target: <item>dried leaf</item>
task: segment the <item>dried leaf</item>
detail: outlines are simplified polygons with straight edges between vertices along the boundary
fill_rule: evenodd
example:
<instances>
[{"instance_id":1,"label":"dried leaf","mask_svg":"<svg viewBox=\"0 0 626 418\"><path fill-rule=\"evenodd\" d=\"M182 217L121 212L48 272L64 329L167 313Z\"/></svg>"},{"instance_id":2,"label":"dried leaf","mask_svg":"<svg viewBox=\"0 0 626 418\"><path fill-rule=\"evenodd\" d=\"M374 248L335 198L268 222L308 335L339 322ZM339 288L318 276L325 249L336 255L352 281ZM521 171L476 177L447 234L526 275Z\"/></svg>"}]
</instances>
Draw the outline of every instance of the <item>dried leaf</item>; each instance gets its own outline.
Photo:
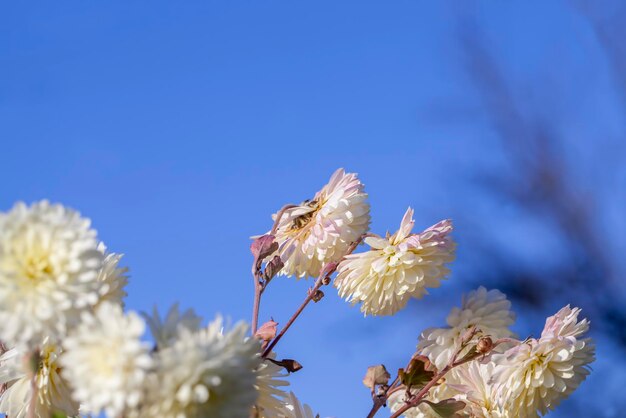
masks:
<instances>
[{"instance_id":1,"label":"dried leaf","mask_svg":"<svg viewBox=\"0 0 626 418\"><path fill-rule=\"evenodd\" d=\"M428 404L433 410L436 414L443 418L454 418L461 417L461 415L457 413L465 408L465 403L452 398L435 403L431 402L432 401L424 400L423 402Z\"/></svg>"},{"instance_id":2,"label":"dried leaf","mask_svg":"<svg viewBox=\"0 0 626 418\"><path fill-rule=\"evenodd\" d=\"M274 242L275 238L273 235L263 235L252 242L250 249L255 259L260 260L264 259L278 250L278 243Z\"/></svg>"},{"instance_id":3,"label":"dried leaf","mask_svg":"<svg viewBox=\"0 0 626 418\"><path fill-rule=\"evenodd\" d=\"M279 255L275 255L272 259L266 266L263 275L264 279L268 282L284 267L284 263Z\"/></svg>"},{"instance_id":4,"label":"dried leaf","mask_svg":"<svg viewBox=\"0 0 626 418\"><path fill-rule=\"evenodd\" d=\"M267 358L268 361L270 361L275 364L285 368L288 372L293 373L291 372L296 372L303 368L303 366L297 361L292 359L274 360L276 359Z\"/></svg>"},{"instance_id":5,"label":"dried leaf","mask_svg":"<svg viewBox=\"0 0 626 418\"><path fill-rule=\"evenodd\" d=\"M363 384L368 388L373 389L377 385L387 385L390 378L391 377L384 365L380 365L372 366L368 367L366 374L363 380Z\"/></svg>"},{"instance_id":6,"label":"dried leaf","mask_svg":"<svg viewBox=\"0 0 626 418\"><path fill-rule=\"evenodd\" d=\"M435 375L435 371L429 369L432 369L432 365L426 356L415 356L412 360L407 370L401 369L398 371L401 382L409 388L421 387L431 381Z\"/></svg>"}]
</instances>

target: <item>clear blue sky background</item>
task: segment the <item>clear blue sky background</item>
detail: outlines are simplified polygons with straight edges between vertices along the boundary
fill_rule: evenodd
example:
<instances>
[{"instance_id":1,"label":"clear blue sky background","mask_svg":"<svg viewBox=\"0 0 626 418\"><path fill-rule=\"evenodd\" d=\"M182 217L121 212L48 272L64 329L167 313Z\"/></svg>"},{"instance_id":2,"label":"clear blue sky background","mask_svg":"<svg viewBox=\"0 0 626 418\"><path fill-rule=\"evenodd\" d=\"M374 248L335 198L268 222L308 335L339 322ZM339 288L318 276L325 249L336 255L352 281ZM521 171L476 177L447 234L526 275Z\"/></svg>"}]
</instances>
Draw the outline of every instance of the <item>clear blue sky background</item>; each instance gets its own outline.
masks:
<instances>
[{"instance_id":1,"label":"clear blue sky background","mask_svg":"<svg viewBox=\"0 0 626 418\"><path fill-rule=\"evenodd\" d=\"M618 110L602 55L586 19L566 2L390 2L172 1L42 2L5 2L0 8L0 205L6 211L16 200L32 201L45 198L75 207L91 219L110 250L123 253L132 275L127 307L147 311L156 303L162 310L177 301L211 319L217 311L235 319L250 319L252 296L248 237L268 230L271 214L283 204L309 198L338 166L360 173L372 200L373 231L395 230L408 204L416 208L416 225L421 228L458 213L459 200L480 207L486 223L498 209L480 201L460 181L469 167L498 167L503 161L463 68L457 29L460 17L471 15L492 40L493 47L510 77L524 84L538 75L549 76L560 96L548 100L565 113L556 126L577 138L611 138L623 132L624 121ZM420 330L443 323L448 309L460 299L468 255L462 245L452 279L429 298L395 317L366 319L339 299L331 288L322 303L311 307L280 346L280 356L297 358L305 367L293 377L293 390L323 415L350 418L364 416L371 402L360 381L367 366L382 362L395 371L412 353ZM262 318L284 322L303 297L308 284L290 279L275 280L262 306ZM462 238L476 221L459 218L456 235ZM532 104L546 100L537 90L528 96ZM593 153L596 148L574 147L569 152ZM530 329L537 333L543 325L535 322Z\"/></svg>"}]
</instances>

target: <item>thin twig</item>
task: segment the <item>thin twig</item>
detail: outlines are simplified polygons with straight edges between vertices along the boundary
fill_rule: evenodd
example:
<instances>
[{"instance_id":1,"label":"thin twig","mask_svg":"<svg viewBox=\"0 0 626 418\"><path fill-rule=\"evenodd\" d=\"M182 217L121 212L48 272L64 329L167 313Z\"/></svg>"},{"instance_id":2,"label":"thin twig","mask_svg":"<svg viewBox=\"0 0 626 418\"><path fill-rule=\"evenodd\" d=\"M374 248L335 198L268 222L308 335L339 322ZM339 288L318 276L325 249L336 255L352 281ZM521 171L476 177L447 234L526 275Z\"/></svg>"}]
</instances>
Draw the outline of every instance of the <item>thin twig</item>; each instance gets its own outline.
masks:
<instances>
[{"instance_id":1,"label":"thin twig","mask_svg":"<svg viewBox=\"0 0 626 418\"><path fill-rule=\"evenodd\" d=\"M252 273L254 281L254 296L252 322L252 335L256 334L258 327L261 296L264 290L264 287L261 283L261 279L262 275L261 270L261 266L262 260L258 260L255 256L252 267ZM297 206L292 204L287 204L281 208L277 214L273 225L269 235L275 235L276 232L281 219L287 210Z\"/></svg>"},{"instance_id":2,"label":"thin twig","mask_svg":"<svg viewBox=\"0 0 626 418\"><path fill-rule=\"evenodd\" d=\"M266 357L270 354L272 350L310 302L316 297L317 293L322 286L330 283L330 277L336 270L339 264L340 263L330 263L323 267L313 287L309 290L305 299L280 332L271 342L263 352L262 357ZM360 237L354 242L350 246L346 254L347 255L352 253L360 244L367 235L367 234Z\"/></svg>"},{"instance_id":3,"label":"thin twig","mask_svg":"<svg viewBox=\"0 0 626 418\"><path fill-rule=\"evenodd\" d=\"M398 418L405 412L409 409L413 407L418 405L431 388L439 382L447 373L454 366L448 365L443 369L436 375L409 401L407 402L389 418Z\"/></svg>"},{"instance_id":4,"label":"thin twig","mask_svg":"<svg viewBox=\"0 0 626 418\"><path fill-rule=\"evenodd\" d=\"M496 341L491 348L491 352L482 354L478 353L472 356L464 356L461 360L457 361L457 359L461 352L466 348L468 343L478 331L474 326L466 332L467 333L463 337L459 348L450 360L448 364L437 374L415 395L410 399L389 418L398 418L409 409L418 405L423 401L429 390L439 382L448 372L454 368L472 361L491 353L495 347L502 343L517 341L509 338L504 338ZM386 396L400 389L401 385L396 386L398 387L388 390Z\"/></svg>"},{"instance_id":5,"label":"thin twig","mask_svg":"<svg viewBox=\"0 0 626 418\"><path fill-rule=\"evenodd\" d=\"M336 269L336 265L328 273L324 271L318 278L315 283L312 289L309 290L306 298L279 333L272 341L268 346L263 353L262 357L267 357L271 352L274 347L280 340L283 336L314 297L319 289L323 284L325 278L329 276Z\"/></svg>"}]
</instances>

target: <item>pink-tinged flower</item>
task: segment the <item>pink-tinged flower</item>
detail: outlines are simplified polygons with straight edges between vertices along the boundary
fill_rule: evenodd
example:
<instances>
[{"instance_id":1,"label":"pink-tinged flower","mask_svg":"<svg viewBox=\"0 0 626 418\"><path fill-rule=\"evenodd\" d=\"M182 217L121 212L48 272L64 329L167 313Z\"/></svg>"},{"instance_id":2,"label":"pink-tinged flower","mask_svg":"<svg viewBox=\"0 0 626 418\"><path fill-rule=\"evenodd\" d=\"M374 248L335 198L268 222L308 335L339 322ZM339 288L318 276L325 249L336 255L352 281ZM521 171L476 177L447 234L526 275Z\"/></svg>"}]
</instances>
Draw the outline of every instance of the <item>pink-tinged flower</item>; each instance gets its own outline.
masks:
<instances>
[{"instance_id":1,"label":"pink-tinged flower","mask_svg":"<svg viewBox=\"0 0 626 418\"><path fill-rule=\"evenodd\" d=\"M281 271L281 275L293 275L299 278L308 276L317 277L325 264L339 261L348 251L350 244L356 241L368 230L370 221L370 210L363 184L354 173L345 173L343 169L338 169L332 176L329 182L313 198L287 210L280 219L275 236L279 247L278 251L285 265Z\"/></svg>"},{"instance_id":2,"label":"pink-tinged flower","mask_svg":"<svg viewBox=\"0 0 626 418\"><path fill-rule=\"evenodd\" d=\"M79 410L79 404L72 399L71 390L68 381L61 376L61 366L59 362L59 357L62 351L60 346L51 343L48 339L44 339L39 352L40 360L36 373L37 399L35 403L34 414L30 416L29 405L33 395L32 386L32 366L31 361L25 359L24 352L14 348L0 355L0 384L7 384L7 390L0 393L0 413L12 418L49 418L58 414L65 415L69 417L78 416Z\"/></svg>"},{"instance_id":3,"label":"pink-tinged flower","mask_svg":"<svg viewBox=\"0 0 626 418\"><path fill-rule=\"evenodd\" d=\"M366 315L390 315L405 307L410 298L422 298L427 293L427 288L436 288L449 271L446 265L454 259L455 244L449 235L453 228L450 220L444 220L417 234L412 234L413 224L413 211L410 207L405 214L399 230L393 235L385 237L375 236L365 237L365 241L372 249L362 253L347 255L338 268L339 273L335 282L340 296L353 304L361 303L361 311Z\"/></svg>"},{"instance_id":4,"label":"pink-tinged flower","mask_svg":"<svg viewBox=\"0 0 626 418\"><path fill-rule=\"evenodd\" d=\"M579 338L588 328L588 320L576 321L580 309L566 306L555 315L547 319L545 328L540 339L530 339L510 349L503 354L494 356L494 361L498 365L494 378L499 385L500 397L506 400L506 408L517 417L536 417L544 415L572 393L585 379L590 372L589 364L595 360L595 348L591 338Z\"/></svg>"},{"instance_id":5,"label":"pink-tinged flower","mask_svg":"<svg viewBox=\"0 0 626 418\"><path fill-rule=\"evenodd\" d=\"M557 337L577 337L588 331L589 327L589 321L585 318L579 322L577 320L578 315L581 311L581 309L576 307L572 309L569 304L558 311L555 315L547 318L545 326L541 336L542 338Z\"/></svg>"}]
</instances>

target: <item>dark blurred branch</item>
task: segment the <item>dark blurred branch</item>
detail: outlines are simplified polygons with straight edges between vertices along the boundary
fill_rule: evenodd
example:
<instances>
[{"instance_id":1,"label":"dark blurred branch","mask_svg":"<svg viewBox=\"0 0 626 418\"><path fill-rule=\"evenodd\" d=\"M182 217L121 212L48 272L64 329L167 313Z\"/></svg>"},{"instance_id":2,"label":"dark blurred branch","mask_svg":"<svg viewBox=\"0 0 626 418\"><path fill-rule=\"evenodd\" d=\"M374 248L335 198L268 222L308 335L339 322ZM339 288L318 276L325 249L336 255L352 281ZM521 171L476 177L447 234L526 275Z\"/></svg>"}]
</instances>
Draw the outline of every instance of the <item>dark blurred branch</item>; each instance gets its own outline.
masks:
<instances>
[{"instance_id":1,"label":"dark blurred branch","mask_svg":"<svg viewBox=\"0 0 626 418\"><path fill-rule=\"evenodd\" d=\"M459 38L463 49L467 72L492 123L508 165L507 174L480 172L482 184L487 186L498 198L512 203L546 225L546 229L559 235L566 246L562 260L550 269L541 269L511 260L515 254L503 254L495 260L499 286L504 285L512 296L532 305L539 306L551 301L556 294L567 303L574 301L607 327L603 330L626 347L626 314L619 308L621 301L614 286L615 262L605 250L606 240L593 214L598 212L599 199L590 191L580 189L571 171L577 164L566 160L567 139L561 137L541 115L541 109L524 112L508 81L488 48L479 28L467 23L460 27ZM622 53L614 65L624 65L621 75L626 79L626 53ZM496 247L492 253L499 251Z\"/></svg>"}]
</instances>

